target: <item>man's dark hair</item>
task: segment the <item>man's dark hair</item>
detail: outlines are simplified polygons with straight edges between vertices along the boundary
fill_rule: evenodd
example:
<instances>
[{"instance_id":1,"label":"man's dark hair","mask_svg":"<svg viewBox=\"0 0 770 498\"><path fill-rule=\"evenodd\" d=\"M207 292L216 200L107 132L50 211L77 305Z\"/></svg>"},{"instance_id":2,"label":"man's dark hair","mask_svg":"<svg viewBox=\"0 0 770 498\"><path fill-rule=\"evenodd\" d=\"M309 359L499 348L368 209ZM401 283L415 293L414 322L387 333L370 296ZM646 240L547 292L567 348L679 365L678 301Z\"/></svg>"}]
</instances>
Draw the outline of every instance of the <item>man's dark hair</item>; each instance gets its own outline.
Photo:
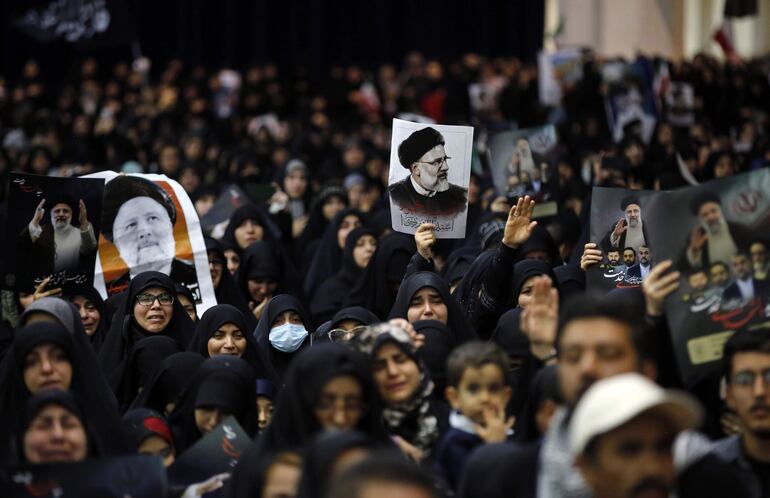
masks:
<instances>
[{"instance_id":1,"label":"man's dark hair","mask_svg":"<svg viewBox=\"0 0 770 498\"><path fill-rule=\"evenodd\" d=\"M450 354L447 360L447 385L454 387L458 387L467 368L479 368L487 364L492 364L496 366L500 369L501 374L504 378L507 371L509 360L506 353L495 343L483 341L470 341L454 349Z\"/></svg>"},{"instance_id":2,"label":"man's dark hair","mask_svg":"<svg viewBox=\"0 0 770 498\"><path fill-rule=\"evenodd\" d=\"M635 249L634 248L629 246L630 247L627 247L623 248L623 252L628 251L626 250L630 250L634 253L635 257L637 253Z\"/></svg>"},{"instance_id":3,"label":"man's dark hair","mask_svg":"<svg viewBox=\"0 0 770 498\"><path fill-rule=\"evenodd\" d=\"M709 271L718 266L722 266L723 268L729 272L729 268L727 265L727 264L720 260L721 261L716 261L712 263L709 267Z\"/></svg>"},{"instance_id":4,"label":"man's dark hair","mask_svg":"<svg viewBox=\"0 0 770 498\"><path fill-rule=\"evenodd\" d=\"M347 469L332 485L328 496L336 498L360 498L368 484L379 483L392 483L412 486L421 488L430 496L435 498L437 495L434 489L432 477L424 470L415 464L408 461L401 456L391 453L373 455Z\"/></svg>"},{"instance_id":5,"label":"man's dark hair","mask_svg":"<svg viewBox=\"0 0 770 498\"><path fill-rule=\"evenodd\" d=\"M730 382L730 378L733 366L733 359L736 354L753 352L766 354L770 355L770 335L765 331L744 329L736 331L728 340L725 344L723 358L723 373L728 383Z\"/></svg>"},{"instance_id":6,"label":"man's dark hair","mask_svg":"<svg viewBox=\"0 0 770 498\"><path fill-rule=\"evenodd\" d=\"M636 303L628 291L616 294L600 295L589 293L574 296L561 308L555 344L558 353L560 340L567 325L574 320L586 319L603 318L616 321L627 325L631 333L631 340L635 348L640 360L653 358L652 346L649 341L651 333L644 316L644 308L642 303Z\"/></svg>"}]
</instances>

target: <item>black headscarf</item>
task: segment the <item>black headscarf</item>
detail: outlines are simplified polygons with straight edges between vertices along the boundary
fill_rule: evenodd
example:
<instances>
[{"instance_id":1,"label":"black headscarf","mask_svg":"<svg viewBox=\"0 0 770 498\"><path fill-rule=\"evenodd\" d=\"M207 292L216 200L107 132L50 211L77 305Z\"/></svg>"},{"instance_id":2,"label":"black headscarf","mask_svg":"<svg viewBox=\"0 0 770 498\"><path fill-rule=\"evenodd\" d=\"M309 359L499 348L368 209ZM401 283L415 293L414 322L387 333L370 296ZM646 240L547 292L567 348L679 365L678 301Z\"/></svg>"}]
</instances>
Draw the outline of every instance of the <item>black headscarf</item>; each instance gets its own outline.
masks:
<instances>
[{"instance_id":1,"label":"black headscarf","mask_svg":"<svg viewBox=\"0 0 770 498\"><path fill-rule=\"evenodd\" d=\"M24 439L25 433L34 419L42 410L51 405L56 405L62 407L76 417L80 422L83 427L86 434L87 444L87 457L94 458L102 456L108 453L108 449L100 447L99 442L93 437L93 433L76 398L71 392L54 389L40 392L26 401L24 409L24 414L22 428L16 435L16 445L19 451L19 462L26 462L26 457L24 454Z\"/></svg>"},{"instance_id":2,"label":"black headscarf","mask_svg":"<svg viewBox=\"0 0 770 498\"><path fill-rule=\"evenodd\" d=\"M347 306L362 306L373 312L381 319L387 318L395 300L398 286L403 278L410 260L416 249L413 237L398 233L393 233L386 236L379 242L378 247L367 268L353 289L348 295L345 304Z\"/></svg>"},{"instance_id":3,"label":"black headscarf","mask_svg":"<svg viewBox=\"0 0 770 498\"><path fill-rule=\"evenodd\" d=\"M441 274L447 285L451 287L453 283L457 282L463 278L476 258L479 254L479 250L475 247L471 246L466 246L455 250L451 253Z\"/></svg>"},{"instance_id":4,"label":"black headscarf","mask_svg":"<svg viewBox=\"0 0 770 498\"><path fill-rule=\"evenodd\" d=\"M236 307L243 313L249 324L249 330L253 329L256 325L256 321L251 313L248 303L239 289L234 277L227 269L226 264L226 260L223 247L218 241L210 237L203 237L210 260L213 256L222 262L223 266L218 286L214 290L217 303L222 304L228 304ZM248 318L250 314L253 318Z\"/></svg>"},{"instance_id":5,"label":"black headscarf","mask_svg":"<svg viewBox=\"0 0 770 498\"><path fill-rule=\"evenodd\" d=\"M89 336L91 344L96 352L98 352L106 337L106 331L108 330L106 326L107 321L105 315L105 303L99 292L93 287L81 287L67 299L71 302L78 296L83 297L91 302L98 311L100 315L100 320L95 332Z\"/></svg>"},{"instance_id":6,"label":"black headscarf","mask_svg":"<svg viewBox=\"0 0 770 498\"><path fill-rule=\"evenodd\" d=\"M115 313L106 339L99 353L99 362L104 372L109 375L122 362L139 339L156 335L142 330L136 322L133 316L134 303L137 295L144 290L151 287L160 287L170 294L176 296L174 282L166 275L159 272L150 271L141 273L131 280L125 298L120 307ZM179 301L175 299L173 305L173 310L171 320L163 331L158 333L176 340L182 350L186 349L192 337L194 325Z\"/></svg>"},{"instance_id":7,"label":"black headscarf","mask_svg":"<svg viewBox=\"0 0 770 498\"><path fill-rule=\"evenodd\" d=\"M255 371L258 378L264 378L274 380L274 376L264 352L259 347L246 322L245 318L241 312L233 306L225 304L220 304L208 309L201 317L188 350L199 354L205 358L209 358L208 347L208 341L221 326L228 323L235 325L242 333L247 343L246 349L240 358L248 362Z\"/></svg>"},{"instance_id":8,"label":"black headscarf","mask_svg":"<svg viewBox=\"0 0 770 498\"><path fill-rule=\"evenodd\" d=\"M23 423L24 403L32 396L24 380L24 367L27 354L38 345L49 343L59 346L68 357L73 372L69 390L78 400L85 415L92 424L94 438L99 447L109 454L117 454L128 448L120 430L120 419L115 398L99 368L88 338L79 322L75 324L69 319L76 315L74 306L59 298L46 298L45 302L60 301L69 312L71 317L61 317L76 328L72 332L59 322L39 322L23 327L17 331L12 348L0 366L0 414L0 450L0 463L4 463L16 453L12 447L13 435L21 429ZM36 311L42 311L39 304Z\"/></svg>"},{"instance_id":9,"label":"black headscarf","mask_svg":"<svg viewBox=\"0 0 770 498\"><path fill-rule=\"evenodd\" d=\"M304 453L302 473L298 488L297 498L327 498L331 479L335 477L331 474L338 459L344 452L352 449L373 450L382 444L374 441L367 435L358 431L331 431L321 433L313 439Z\"/></svg>"},{"instance_id":10,"label":"black headscarf","mask_svg":"<svg viewBox=\"0 0 770 498\"><path fill-rule=\"evenodd\" d=\"M227 247L233 247L240 255L245 248L241 248L236 241L234 232L243 222L249 219L253 220L261 226L263 230L263 240L280 241L282 236L280 230L263 209L252 204L245 204L234 211L230 218L228 225L222 240L223 244Z\"/></svg>"},{"instance_id":11,"label":"black headscarf","mask_svg":"<svg viewBox=\"0 0 770 498\"><path fill-rule=\"evenodd\" d=\"M248 304L254 301L248 290L248 279L255 279L269 278L277 280L278 286L273 295L289 293L293 295L300 289L299 281L294 273L290 269L289 262L285 260L276 244L268 241L259 241L251 244L244 252L237 272L235 277L241 294Z\"/></svg>"},{"instance_id":12,"label":"black headscarf","mask_svg":"<svg viewBox=\"0 0 770 498\"><path fill-rule=\"evenodd\" d=\"M140 408L127 411L122 419L126 433L130 440L136 452L144 440L152 436L158 436L174 447L174 443L172 433L169 425L165 418L154 410L143 408Z\"/></svg>"},{"instance_id":13,"label":"black headscarf","mask_svg":"<svg viewBox=\"0 0 770 498\"><path fill-rule=\"evenodd\" d=\"M341 267L343 259L343 248L339 248L338 235L339 229L345 217L351 215L355 215L363 224L363 215L358 211L354 209L346 208L337 213L326 229L315 251L308 267L303 286L304 294L311 297L323 282L334 275L336 270Z\"/></svg>"},{"instance_id":14,"label":"black headscarf","mask_svg":"<svg viewBox=\"0 0 770 498\"><path fill-rule=\"evenodd\" d=\"M242 359L229 355L221 355L216 357L207 359L201 364L193 378L183 393L178 406L168 419L172 428L178 454L182 453L200 439L202 435L195 422L195 408L201 406L214 406L224 409L233 415L248 434L253 437L257 432L257 420L255 382L256 378L254 370Z\"/></svg>"},{"instance_id":15,"label":"black headscarf","mask_svg":"<svg viewBox=\"0 0 770 498\"><path fill-rule=\"evenodd\" d=\"M353 321L357 322L361 325L371 325L380 321L376 315L364 307L358 306L351 306L339 310L331 319L320 326L314 333L314 342L329 342L327 334L331 330L339 327L342 322L347 321Z\"/></svg>"},{"instance_id":16,"label":"black headscarf","mask_svg":"<svg viewBox=\"0 0 770 498\"><path fill-rule=\"evenodd\" d=\"M283 294L273 297L265 307L254 334L254 337L262 351L267 353L267 358L279 385L284 377L293 358L299 353L310 346L312 333L310 318L301 302L291 295ZM295 352L287 353L278 350L270 343L269 336L273 322L285 311L293 311L298 313L309 335L302 344Z\"/></svg>"},{"instance_id":17,"label":"black headscarf","mask_svg":"<svg viewBox=\"0 0 770 498\"><path fill-rule=\"evenodd\" d=\"M160 335L141 338L134 346L129 354L119 367L115 370L109 379L110 384L118 401L120 412L125 412L133 401L139 392L139 388L144 388L154 376L161 362L166 358L180 351L179 346L174 340L166 336Z\"/></svg>"},{"instance_id":18,"label":"black headscarf","mask_svg":"<svg viewBox=\"0 0 770 498\"><path fill-rule=\"evenodd\" d=\"M558 281L554 273L552 266L546 263L541 261L525 259L515 264L514 268L512 288L512 306L518 306L518 298L525 283L529 278L542 275L546 275L550 277L554 287L558 289Z\"/></svg>"},{"instance_id":19,"label":"black headscarf","mask_svg":"<svg viewBox=\"0 0 770 498\"><path fill-rule=\"evenodd\" d=\"M298 251L297 256L301 256L306 248L316 241L321 238L330 221L326 219L323 213L324 204L332 197L339 197L346 206L348 202L346 190L338 185L328 185L321 190L315 198L312 203L308 217L308 222L297 242Z\"/></svg>"},{"instance_id":20,"label":"black headscarf","mask_svg":"<svg viewBox=\"0 0 770 498\"><path fill-rule=\"evenodd\" d=\"M520 254L526 259L528 252L537 251L542 251L546 253L551 260L551 266L557 266L562 264L562 260L557 246L550 234L546 229L538 225L532 232L529 238L519 249Z\"/></svg>"},{"instance_id":21,"label":"black headscarf","mask_svg":"<svg viewBox=\"0 0 770 498\"><path fill-rule=\"evenodd\" d=\"M365 270L365 268L359 268L355 261L354 252L358 240L368 235L376 238L375 233L366 227L359 227L352 230L346 238L342 264L342 268L331 278L321 283L311 302L311 307L314 323L321 323L331 318L344 304L345 297L352 289Z\"/></svg>"},{"instance_id":22,"label":"black headscarf","mask_svg":"<svg viewBox=\"0 0 770 498\"><path fill-rule=\"evenodd\" d=\"M161 413L165 413L166 406L171 403L177 404L180 397L193 377L198 368L204 362L204 357L196 353L190 352L179 352L171 355L161 362L154 376L132 403L129 409L142 408L148 408Z\"/></svg>"},{"instance_id":23,"label":"black headscarf","mask_svg":"<svg viewBox=\"0 0 770 498\"><path fill-rule=\"evenodd\" d=\"M363 400L366 407L366 412L359 421L357 429L378 441L387 441L380 419L380 403L367 359L359 353L341 345L328 343L317 345L300 354L289 370L284 388L279 392L275 410L270 424L260 437L258 443L260 451L277 452L290 450L298 451L315 435L323 430L313 411L325 385L334 378L343 375L351 375L361 383Z\"/></svg>"},{"instance_id":24,"label":"black headscarf","mask_svg":"<svg viewBox=\"0 0 770 498\"><path fill-rule=\"evenodd\" d=\"M434 288L441 296L447 308L447 325L453 334L455 342L459 345L466 341L476 339L476 334L458 305L450 293L447 284L436 274L432 272L416 272L405 279L400 287L394 304L388 318L402 318L407 319L410 302L415 294L424 287Z\"/></svg>"},{"instance_id":25,"label":"black headscarf","mask_svg":"<svg viewBox=\"0 0 770 498\"><path fill-rule=\"evenodd\" d=\"M586 289L586 274L580 267L572 265L561 265L554 268L554 273L557 279L560 296L565 302L570 296L584 293Z\"/></svg>"},{"instance_id":26,"label":"black headscarf","mask_svg":"<svg viewBox=\"0 0 770 498\"><path fill-rule=\"evenodd\" d=\"M425 342L418 351L418 357L422 360L428 371L435 385L435 389L436 397L443 399L445 389L447 385L447 369L446 362L448 357L451 352L457 345L454 337L451 331L447 326L440 322L435 320L418 320L412 324L416 332L425 336Z\"/></svg>"},{"instance_id":27,"label":"black headscarf","mask_svg":"<svg viewBox=\"0 0 770 498\"><path fill-rule=\"evenodd\" d=\"M563 400L560 390L558 378L558 365L550 365L539 370L535 375L530 384L528 391L528 398L523 410L523 415L520 422L516 425L516 439L528 442L535 441L542 436L537 425L536 417L541 405L547 400L552 400L557 404L562 404Z\"/></svg>"}]
</instances>

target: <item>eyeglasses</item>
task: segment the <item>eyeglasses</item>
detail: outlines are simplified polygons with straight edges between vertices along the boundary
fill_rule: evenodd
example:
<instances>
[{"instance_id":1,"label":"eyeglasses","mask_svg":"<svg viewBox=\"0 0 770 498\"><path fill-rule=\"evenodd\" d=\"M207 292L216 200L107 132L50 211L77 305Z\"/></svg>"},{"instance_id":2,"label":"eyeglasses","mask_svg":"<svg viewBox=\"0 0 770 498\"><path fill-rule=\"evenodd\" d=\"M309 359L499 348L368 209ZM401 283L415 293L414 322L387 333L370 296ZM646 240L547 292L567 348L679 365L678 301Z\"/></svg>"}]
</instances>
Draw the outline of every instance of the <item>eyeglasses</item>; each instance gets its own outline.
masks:
<instances>
[{"instance_id":1,"label":"eyeglasses","mask_svg":"<svg viewBox=\"0 0 770 498\"><path fill-rule=\"evenodd\" d=\"M136 296L136 300L140 305L148 307L152 305L157 299L160 305L170 305L174 303L174 296L170 294L166 293L156 295L144 293Z\"/></svg>"},{"instance_id":2,"label":"eyeglasses","mask_svg":"<svg viewBox=\"0 0 770 498\"><path fill-rule=\"evenodd\" d=\"M347 342L351 340L366 329L367 327L362 325L349 330L339 328L330 330L327 334L331 342L338 343L342 343Z\"/></svg>"},{"instance_id":3,"label":"eyeglasses","mask_svg":"<svg viewBox=\"0 0 770 498\"><path fill-rule=\"evenodd\" d=\"M756 382L757 376L761 377L764 386L770 386L770 369L767 369L761 372L745 371L737 373L732 377L731 384L745 388L754 386Z\"/></svg>"},{"instance_id":4,"label":"eyeglasses","mask_svg":"<svg viewBox=\"0 0 770 498\"><path fill-rule=\"evenodd\" d=\"M448 163L446 162L452 158L448 156L444 156L444 157L436 159L436 160L430 162L422 161L416 161L424 164L428 164L435 167L439 167L446 163Z\"/></svg>"}]
</instances>

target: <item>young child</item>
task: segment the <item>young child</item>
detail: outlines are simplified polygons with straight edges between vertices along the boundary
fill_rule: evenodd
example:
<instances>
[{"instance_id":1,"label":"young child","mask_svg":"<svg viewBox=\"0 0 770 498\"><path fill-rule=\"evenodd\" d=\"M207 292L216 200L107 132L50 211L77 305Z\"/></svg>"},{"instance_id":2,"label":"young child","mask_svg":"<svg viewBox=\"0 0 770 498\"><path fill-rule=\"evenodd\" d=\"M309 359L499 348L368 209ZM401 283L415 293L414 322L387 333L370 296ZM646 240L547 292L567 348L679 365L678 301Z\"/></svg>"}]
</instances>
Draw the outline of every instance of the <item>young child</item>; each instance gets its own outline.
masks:
<instances>
[{"instance_id":1,"label":"young child","mask_svg":"<svg viewBox=\"0 0 770 498\"><path fill-rule=\"evenodd\" d=\"M508 362L507 354L493 342L470 341L455 349L450 355L447 361L447 387L444 395L454 410L450 416L450 428L439 441L435 457L436 471L451 489L456 490L467 457L481 444L503 442L512 434L513 418L506 419L505 408L512 393L511 389L506 383L506 374Z\"/></svg>"}]
</instances>

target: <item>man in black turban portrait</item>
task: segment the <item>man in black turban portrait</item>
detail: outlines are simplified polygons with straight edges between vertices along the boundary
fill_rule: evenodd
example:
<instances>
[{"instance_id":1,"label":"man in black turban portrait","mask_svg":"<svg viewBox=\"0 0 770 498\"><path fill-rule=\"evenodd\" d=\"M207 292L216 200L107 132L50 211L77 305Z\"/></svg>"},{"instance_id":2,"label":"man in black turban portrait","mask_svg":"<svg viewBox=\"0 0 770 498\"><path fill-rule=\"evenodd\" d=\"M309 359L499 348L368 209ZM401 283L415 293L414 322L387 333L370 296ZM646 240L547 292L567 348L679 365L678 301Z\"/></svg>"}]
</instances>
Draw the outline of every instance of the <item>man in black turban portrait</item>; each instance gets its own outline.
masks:
<instances>
[{"instance_id":1,"label":"man in black turban portrait","mask_svg":"<svg viewBox=\"0 0 770 498\"><path fill-rule=\"evenodd\" d=\"M129 268L129 272L105 284L109 293L119 292L128 285L129 280L144 271L158 271L170 276L174 281L189 288L197 300L199 296L197 280L194 267L189 263L175 257L176 247L173 230L176 217L176 209L170 197L161 187L150 181L141 178L122 175L115 178L105 185L102 224L104 237L114 244L123 260Z\"/></svg>"},{"instance_id":2,"label":"man in black turban portrait","mask_svg":"<svg viewBox=\"0 0 770 498\"><path fill-rule=\"evenodd\" d=\"M419 214L439 216L453 216L465 210L467 203L467 189L448 183L449 158L446 153L444 137L432 127L426 127L414 132L399 145L398 155L401 165L410 171L410 175L389 187L390 196L394 203L403 210Z\"/></svg>"},{"instance_id":3,"label":"man in black turban portrait","mask_svg":"<svg viewBox=\"0 0 770 498\"><path fill-rule=\"evenodd\" d=\"M627 247L632 247L637 253L642 245L649 247L647 233L642 218L641 203L637 196L632 194L622 199L620 205L621 210L624 212L624 217L618 220L614 226L607 234L602 241L601 245L605 251L620 250Z\"/></svg>"}]
</instances>

